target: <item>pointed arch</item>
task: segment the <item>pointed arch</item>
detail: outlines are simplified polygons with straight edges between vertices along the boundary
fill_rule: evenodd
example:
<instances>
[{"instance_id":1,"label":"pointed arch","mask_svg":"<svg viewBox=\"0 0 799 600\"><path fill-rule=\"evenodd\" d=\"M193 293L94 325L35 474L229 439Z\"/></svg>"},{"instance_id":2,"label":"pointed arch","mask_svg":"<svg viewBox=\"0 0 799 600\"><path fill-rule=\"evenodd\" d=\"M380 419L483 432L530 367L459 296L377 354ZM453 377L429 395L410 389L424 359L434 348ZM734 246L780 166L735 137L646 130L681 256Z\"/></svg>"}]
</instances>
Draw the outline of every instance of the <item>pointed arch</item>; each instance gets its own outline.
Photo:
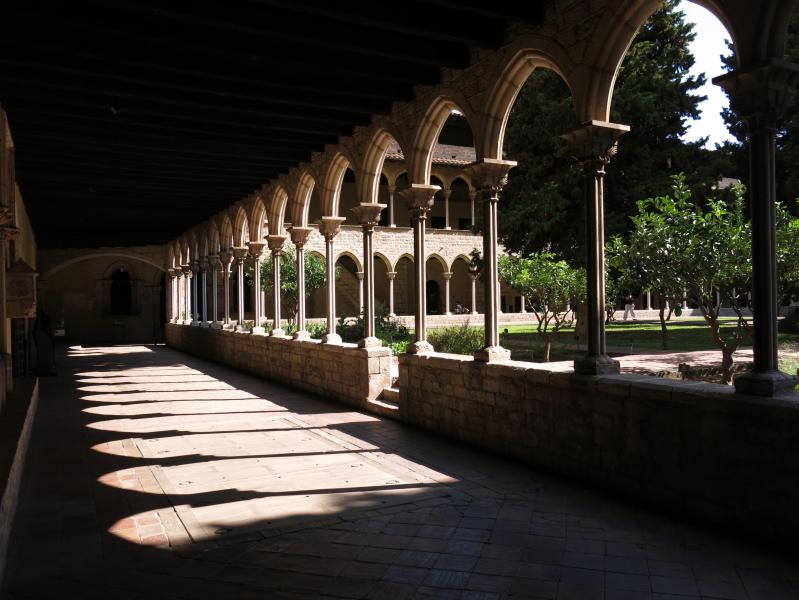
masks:
<instances>
[{"instance_id":1,"label":"pointed arch","mask_svg":"<svg viewBox=\"0 0 799 600\"><path fill-rule=\"evenodd\" d=\"M348 168L352 169L353 161L340 149L336 151L327 164L323 175L319 183L321 196L322 212L324 216L339 216L339 202L341 189L345 173Z\"/></svg>"},{"instance_id":2,"label":"pointed arch","mask_svg":"<svg viewBox=\"0 0 799 600\"><path fill-rule=\"evenodd\" d=\"M377 203L381 176L387 152L392 143L396 143L404 156L408 156L406 150L402 147L401 143L388 127L382 127L375 132L366 149L360 171L362 176L358 182L359 201L367 203Z\"/></svg>"},{"instance_id":3,"label":"pointed arch","mask_svg":"<svg viewBox=\"0 0 799 600\"><path fill-rule=\"evenodd\" d=\"M235 247L244 247L249 240L249 228L246 210L240 204L233 207L233 243Z\"/></svg>"},{"instance_id":4,"label":"pointed arch","mask_svg":"<svg viewBox=\"0 0 799 600\"><path fill-rule=\"evenodd\" d=\"M304 170L299 177L295 192L293 196L290 200L288 211L294 225L304 227L308 225L308 218L312 195L316 182L310 172Z\"/></svg>"},{"instance_id":5,"label":"pointed arch","mask_svg":"<svg viewBox=\"0 0 799 600\"><path fill-rule=\"evenodd\" d=\"M206 228L206 236L208 240L208 255L217 254L220 250L220 238L218 225L215 219L210 219Z\"/></svg>"},{"instance_id":6,"label":"pointed arch","mask_svg":"<svg viewBox=\"0 0 799 600\"><path fill-rule=\"evenodd\" d=\"M219 225L220 237L220 246L221 250L228 250L234 246L233 237L233 225L228 214L224 212L220 217Z\"/></svg>"},{"instance_id":7,"label":"pointed arch","mask_svg":"<svg viewBox=\"0 0 799 600\"><path fill-rule=\"evenodd\" d=\"M271 191L267 196L268 228L269 234L274 235L280 235L284 233L284 224L285 212L289 196L287 190L282 185L278 184Z\"/></svg>"},{"instance_id":8,"label":"pointed arch","mask_svg":"<svg viewBox=\"0 0 799 600\"><path fill-rule=\"evenodd\" d=\"M266 207L261 193L254 193L250 201L249 222L249 237L250 241L262 241L264 238L264 224L267 220L267 216Z\"/></svg>"},{"instance_id":9,"label":"pointed arch","mask_svg":"<svg viewBox=\"0 0 799 600\"><path fill-rule=\"evenodd\" d=\"M563 64L570 64L564 53L559 52L557 57L553 55L553 51L559 51L559 47L554 47L550 41L531 39L527 43L545 45L549 46L548 51L538 49L535 45L518 50L501 69L487 96L487 100L484 111L483 129L480 133L485 158L502 159L504 138L510 113L520 90L536 68L547 68L557 73L571 90L570 84Z\"/></svg>"},{"instance_id":10,"label":"pointed arch","mask_svg":"<svg viewBox=\"0 0 799 600\"><path fill-rule=\"evenodd\" d=\"M353 253L348 250L340 251L336 256L335 260L336 264L341 258L345 257L350 258L353 262L358 272L363 272L363 265L361 259Z\"/></svg>"},{"instance_id":11,"label":"pointed arch","mask_svg":"<svg viewBox=\"0 0 799 600\"><path fill-rule=\"evenodd\" d=\"M410 157L406 156L406 160L409 176L409 183L428 185L429 181L434 148L441 132L447 120L454 110L463 114L471 127L474 137L476 160L480 160L483 155L480 141L476 134L479 130L479 121L467 100L458 92L454 90L448 90L432 100L427 107L421 120L417 125Z\"/></svg>"}]
</instances>

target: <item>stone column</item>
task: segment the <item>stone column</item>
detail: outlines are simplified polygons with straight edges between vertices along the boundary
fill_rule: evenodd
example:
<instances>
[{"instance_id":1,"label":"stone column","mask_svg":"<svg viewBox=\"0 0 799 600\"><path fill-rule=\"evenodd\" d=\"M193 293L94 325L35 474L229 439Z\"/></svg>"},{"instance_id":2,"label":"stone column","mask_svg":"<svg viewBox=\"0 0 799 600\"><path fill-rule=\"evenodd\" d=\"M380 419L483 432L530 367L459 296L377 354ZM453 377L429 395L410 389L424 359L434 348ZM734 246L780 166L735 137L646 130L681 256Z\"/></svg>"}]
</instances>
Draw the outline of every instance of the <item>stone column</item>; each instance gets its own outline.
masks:
<instances>
[{"instance_id":1,"label":"stone column","mask_svg":"<svg viewBox=\"0 0 799 600\"><path fill-rule=\"evenodd\" d=\"M520 295L521 301L521 313L525 313L527 312L526 307L526 299L524 295ZM568 303L567 305L567 312L568 310Z\"/></svg>"},{"instance_id":2,"label":"stone column","mask_svg":"<svg viewBox=\"0 0 799 600\"><path fill-rule=\"evenodd\" d=\"M389 292L389 316L393 317L396 316L394 304L394 281L396 277L397 273L389 270L386 274L388 280Z\"/></svg>"},{"instance_id":3,"label":"stone column","mask_svg":"<svg viewBox=\"0 0 799 600\"><path fill-rule=\"evenodd\" d=\"M448 189L443 190L444 200L445 222L445 230L451 230L450 219L449 200L452 192L451 188L446 188Z\"/></svg>"},{"instance_id":4,"label":"stone column","mask_svg":"<svg viewBox=\"0 0 799 600\"><path fill-rule=\"evenodd\" d=\"M233 252L225 250L219 253L219 258L223 268L223 289L224 299L223 308L224 312L223 317L223 329L228 330L232 330L233 328L230 317L230 289L231 265L233 258Z\"/></svg>"},{"instance_id":5,"label":"stone column","mask_svg":"<svg viewBox=\"0 0 799 600\"><path fill-rule=\"evenodd\" d=\"M687 310L688 308L687 295L687 291L685 290L684 289L683 294L682 309Z\"/></svg>"},{"instance_id":6,"label":"stone column","mask_svg":"<svg viewBox=\"0 0 799 600\"><path fill-rule=\"evenodd\" d=\"M248 251L247 247L233 247L233 254L236 267L237 281L237 324L235 330L239 332L246 331L243 324L245 315L244 306L244 264Z\"/></svg>"},{"instance_id":7,"label":"stone column","mask_svg":"<svg viewBox=\"0 0 799 600\"><path fill-rule=\"evenodd\" d=\"M374 276L373 234L375 226L379 223L380 214L387 205L372 203L361 203L356 207L352 209L357 221L361 224L363 236L363 271L361 292L364 320L364 338L358 342L358 346L363 348L370 347L378 347L382 345L381 341L376 337L374 308L375 300Z\"/></svg>"},{"instance_id":8,"label":"stone column","mask_svg":"<svg viewBox=\"0 0 799 600\"><path fill-rule=\"evenodd\" d=\"M280 261L283 251L283 247L287 236L283 235L268 235L267 238L269 247L272 254L273 268L273 328L270 335L276 337L285 337L285 332L281 327L281 288Z\"/></svg>"},{"instance_id":9,"label":"stone column","mask_svg":"<svg viewBox=\"0 0 799 600\"><path fill-rule=\"evenodd\" d=\"M646 294L646 310L652 310L651 299L651 291L647 289Z\"/></svg>"},{"instance_id":10,"label":"stone column","mask_svg":"<svg viewBox=\"0 0 799 600\"><path fill-rule=\"evenodd\" d=\"M483 275L485 283L484 311L485 335L484 347L475 353L475 361L487 362L510 359L510 351L501 347L499 337L499 289L497 249L498 245L497 227L498 223L497 210L499 194L507 181L507 174L516 164L515 162L491 159L485 159L469 167L472 174L472 181L480 194L483 207L483 260L484 264Z\"/></svg>"},{"instance_id":11,"label":"stone column","mask_svg":"<svg viewBox=\"0 0 799 600\"><path fill-rule=\"evenodd\" d=\"M217 329L221 327L219 320L218 303L218 275L223 266L219 256L215 254L209 256L209 262L211 270L212 280L211 290L212 294L212 304L211 302L212 316L210 326Z\"/></svg>"},{"instance_id":12,"label":"stone column","mask_svg":"<svg viewBox=\"0 0 799 600\"><path fill-rule=\"evenodd\" d=\"M477 307L476 280L479 278L478 274L469 273L469 277L471 281L471 306L470 306L472 314L478 314Z\"/></svg>"},{"instance_id":13,"label":"stone column","mask_svg":"<svg viewBox=\"0 0 799 600\"><path fill-rule=\"evenodd\" d=\"M363 271L359 271L355 273L358 283L359 305L359 314L363 314L364 310L364 275Z\"/></svg>"},{"instance_id":14,"label":"stone column","mask_svg":"<svg viewBox=\"0 0 799 600\"><path fill-rule=\"evenodd\" d=\"M192 276L191 265L182 265L184 289L183 291L184 295L183 301L184 300L182 309L184 312L183 324L191 324L192 320L192 301L191 294Z\"/></svg>"},{"instance_id":15,"label":"stone column","mask_svg":"<svg viewBox=\"0 0 799 600\"><path fill-rule=\"evenodd\" d=\"M335 237L339 232L342 224L346 219L342 217L330 217L321 217L319 224L320 233L324 236L326 244L326 273L327 295L327 332L323 337L321 342L325 343L341 344L342 339L336 332L336 300L335 277L335 257L333 241Z\"/></svg>"},{"instance_id":16,"label":"stone column","mask_svg":"<svg viewBox=\"0 0 799 600\"><path fill-rule=\"evenodd\" d=\"M252 295L254 322L251 334L263 335L265 331L261 324L263 315L263 308L261 302L261 257L266 244L263 242L248 242L248 246L249 254L252 258L253 266L253 286Z\"/></svg>"},{"instance_id":17,"label":"stone column","mask_svg":"<svg viewBox=\"0 0 799 600\"><path fill-rule=\"evenodd\" d=\"M444 315L451 315L450 304L450 281L453 275L453 272L447 272L443 273L444 285L444 294L445 298L444 309Z\"/></svg>"},{"instance_id":18,"label":"stone column","mask_svg":"<svg viewBox=\"0 0 799 600\"><path fill-rule=\"evenodd\" d=\"M439 190L439 186L417 184L413 184L402 192L408 199L408 204L411 211L411 219L413 227L414 243L414 254L416 301L414 325L415 329L415 341L407 346L407 352L411 354L420 354L434 351L433 347L426 339L426 269L425 230L427 216L433 205L435 193Z\"/></svg>"},{"instance_id":19,"label":"stone column","mask_svg":"<svg viewBox=\"0 0 799 600\"><path fill-rule=\"evenodd\" d=\"M169 302L170 312L169 319L170 323L176 323L179 318L178 298L177 289L178 282L177 278L178 270L169 267L168 271L170 283L169 290Z\"/></svg>"},{"instance_id":20,"label":"stone column","mask_svg":"<svg viewBox=\"0 0 799 600\"><path fill-rule=\"evenodd\" d=\"M388 186L389 202L388 206L389 210L389 227L396 227L395 219L394 214L394 195L396 191L396 186L390 185Z\"/></svg>"},{"instance_id":21,"label":"stone column","mask_svg":"<svg viewBox=\"0 0 799 600\"><path fill-rule=\"evenodd\" d=\"M290 232L291 240L295 245L296 257L297 287L297 331L293 334L293 339L304 340L310 339L310 335L306 329L306 302L305 269L305 252L304 248L313 230L311 227L298 227L296 226L291 228Z\"/></svg>"},{"instance_id":22,"label":"stone column","mask_svg":"<svg viewBox=\"0 0 799 600\"><path fill-rule=\"evenodd\" d=\"M589 121L579 128L562 136L571 143L573 155L581 162L583 170L587 233L586 243L587 259L587 353L585 357L575 360L574 367L576 372L588 374L619 373L619 363L607 356L606 350L604 301L605 297L604 230L604 214L603 201L605 166L615 152L617 140L629 130L628 126L598 121Z\"/></svg>"},{"instance_id":23,"label":"stone column","mask_svg":"<svg viewBox=\"0 0 799 600\"><path fill-rule=\"evenodd\" d=\"M194 325L199 326L199 288L198 284L200 279L198 275L200 270L199 261L195 260L191 262L192 282L192 315L191 324Z\"/></svg>"},{"instance_id":24,"label":"stone column","mask_svg":"<svg viewBox=\"0 0 799 600\"><path fill-rule=\"evenodd\" d=\"M794 380L778 370L778 349L777 322L778 314L775 205L776 198L775 163L775 140L778 120L793 103L796 88L799 83L799 66L782 61L771 60L755 68L738 70L713 79L730 94L731 107L746 124L749 143L750 185L750 205L752 225L753 337L754 368L751 372L740 375L734 379L736 391L761 396L771 396L793 390Z\"/></svg>"},{"instance_id":25,"label":"stone column","mask_svg":"<svg viewBox=\"0 0 799 600\"><path fill-rule=\"evenodd\" d=\"M475 225L475 203L477 191L473 189L469 190L470 204L470 226L473 228Z\"/></svg>"},{"instance_id":26,"label":"stone column","mask_svg":"<svg viewBox=\"0 0 799 600\"><path fill-rule=\"evenodd\" d=\"M202 258L199 263L201 276L202 302L202 314L201 325L205 326L209 326L208 313L208 304L207 281L207 273L209 266L209 262L207 258Z\"/></svg>"}]
</instances>

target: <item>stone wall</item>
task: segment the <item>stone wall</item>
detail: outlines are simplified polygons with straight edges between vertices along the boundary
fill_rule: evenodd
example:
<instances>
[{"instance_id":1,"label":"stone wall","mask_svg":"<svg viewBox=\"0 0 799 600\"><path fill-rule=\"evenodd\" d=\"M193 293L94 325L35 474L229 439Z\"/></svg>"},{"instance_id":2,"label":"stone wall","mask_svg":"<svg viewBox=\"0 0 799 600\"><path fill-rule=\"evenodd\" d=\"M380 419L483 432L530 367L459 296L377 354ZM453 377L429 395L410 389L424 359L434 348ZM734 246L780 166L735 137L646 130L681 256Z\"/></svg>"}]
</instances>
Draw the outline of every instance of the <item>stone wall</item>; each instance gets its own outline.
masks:
<instances>
[{"instance_id":1,"label":"stone wall","mask_svg":"<svg viewBox=\"0 0 799 600\"><path fill-rule=\"evenodd\" d=\"M731 387L711 384L672 382L645 376L589 376L547 370L545 366L516 362L484 364L463 356L434 354L426 356L400 355L399 376L401 418L409 423L610 489L632 495L661 508L719 525L732 525L748 534L790 542L799 538L799 513L795 510L799 492L799 396L766 399L737 395Z\"/></svg>"},{"instance_id":2,"label":"stone wall","mask_svg":"<svg viewBox=\"0 0 799 600\"><path fill-rule=\"evenodd\" d=\"M372 410L371 404L391 382L390 369L391 351L387 348L362 349L353 344L332 345L322 344L317 340L302 341L184 325L166 324L167 344L176 349L265 378L367 410Z\"/></svg>"}]
</instances>

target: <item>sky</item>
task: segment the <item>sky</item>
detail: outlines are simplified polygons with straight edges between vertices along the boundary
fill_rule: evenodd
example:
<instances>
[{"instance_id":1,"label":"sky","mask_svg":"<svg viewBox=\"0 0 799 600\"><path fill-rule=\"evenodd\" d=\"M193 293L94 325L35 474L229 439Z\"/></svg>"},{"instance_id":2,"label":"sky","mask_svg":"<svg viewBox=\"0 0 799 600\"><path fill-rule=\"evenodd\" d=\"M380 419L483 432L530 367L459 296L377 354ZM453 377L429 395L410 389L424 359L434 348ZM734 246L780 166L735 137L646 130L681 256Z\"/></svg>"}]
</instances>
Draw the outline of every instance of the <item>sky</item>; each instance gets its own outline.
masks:
<instances>
[{"instance_id":1,"label":"sky","mask_svg":"<svg viewBox=\"0 0 799 600\"><path fill-rule=\"evenodd\" d=\"M698 94L707 96L707 100L700 104L701 115L699 119L688 122L688 131L683 140L693 141L708 136L706 147L713 149L716 144L732 139L728 132L720 114L722 109L728 106L727 98L721 88L710 83L712 78L723 73L720 56L728 52L725 41L730 36L719 20L705 8L686 0L682 0L680 7L686 15L686 20L695 24L696 37L691 46L696 62L690 73L694 75L705 73L707 81L705 85L697 90Z\"/></svg>"}]
</instances>

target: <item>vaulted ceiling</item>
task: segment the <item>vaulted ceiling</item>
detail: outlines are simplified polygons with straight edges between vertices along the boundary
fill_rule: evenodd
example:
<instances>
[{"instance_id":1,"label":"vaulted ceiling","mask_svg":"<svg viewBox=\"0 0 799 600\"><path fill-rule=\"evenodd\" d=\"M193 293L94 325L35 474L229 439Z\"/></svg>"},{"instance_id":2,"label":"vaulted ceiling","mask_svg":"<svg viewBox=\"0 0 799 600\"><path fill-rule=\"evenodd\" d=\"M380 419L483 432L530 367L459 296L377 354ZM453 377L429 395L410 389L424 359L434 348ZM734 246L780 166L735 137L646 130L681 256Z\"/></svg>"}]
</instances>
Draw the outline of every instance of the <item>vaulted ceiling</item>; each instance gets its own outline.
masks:
<instances>
[{"instance_id":1,"label":"vaulted ceiling","mask_svg":"<svg viewBox=\"0 0 799 600\"><path fill-rule=\"evenodd\" d=\"M499 48L510 20L537 24L543 18L543 1L517 4L451 0L404 0L400 2L331 2L327 0L266 0L175 3L158 0L91 0L63 2L29 0L3 4L3 32L0 36L0 101L8 113L16 146L18 180L41 247L76 247L162 243L282 174L380 113L388 112L392 101L412 99L413 85L439 83L441 67L467 67L471 48Z\"/></svg>"}]
</instances>

